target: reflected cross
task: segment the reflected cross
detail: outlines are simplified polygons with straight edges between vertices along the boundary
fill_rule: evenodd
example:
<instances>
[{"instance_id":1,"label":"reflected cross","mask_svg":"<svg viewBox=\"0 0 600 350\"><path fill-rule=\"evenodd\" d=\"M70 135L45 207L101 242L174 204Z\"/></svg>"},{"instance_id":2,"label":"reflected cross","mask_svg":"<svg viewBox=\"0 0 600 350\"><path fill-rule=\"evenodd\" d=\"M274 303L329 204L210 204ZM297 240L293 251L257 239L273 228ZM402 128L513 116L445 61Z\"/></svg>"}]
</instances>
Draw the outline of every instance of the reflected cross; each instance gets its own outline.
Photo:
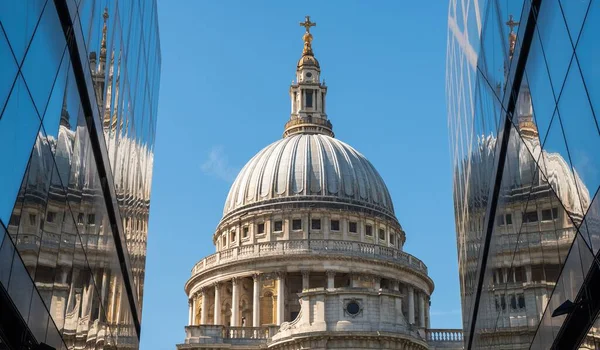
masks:
<instances>
[{"instance_id":1,"label":"reflected cross","mask_svg":"<svg viewBox=\"0 0 600 350\"><path fill-rule=\"evenodd\" d=\"M514 28L515 27L519 25L519 22L515 22L513 18L513 14L509 15L509 19L506 23L506 24L510 29L511 32L513 32Z\"/></svg>"}]
</instances>

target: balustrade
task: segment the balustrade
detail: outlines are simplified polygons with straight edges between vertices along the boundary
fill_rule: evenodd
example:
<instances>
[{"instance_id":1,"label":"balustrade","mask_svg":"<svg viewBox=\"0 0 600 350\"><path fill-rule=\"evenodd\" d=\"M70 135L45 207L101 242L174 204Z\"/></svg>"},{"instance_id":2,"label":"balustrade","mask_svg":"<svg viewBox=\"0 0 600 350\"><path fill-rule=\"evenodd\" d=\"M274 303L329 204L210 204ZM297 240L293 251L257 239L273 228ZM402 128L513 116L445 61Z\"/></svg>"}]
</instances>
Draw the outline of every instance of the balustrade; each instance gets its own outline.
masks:
<instances>
[{"instance_id":1,"label":"balustrade","mask_svg":"<svg viewBox=\"0 0 600 350\"><path fill-rule=\"evenodd\" d=\"M204 258L195 265L192 271L195 274L215 265L219 262L226 262L243 260L255 258L263 256L305 254L312 253L335 252L343 252L349 255L360 257L375 258L393 262L399 264L408 266L422 272L427 273L427 267L418 259L409 254L393 248L361 242L333 240L291 240L287 241L281 241L257 243L253 245L245 245L221 251Z\"/></svg>"},{"instance_id":2,"label":"balustrade","mask_svg":"<svg viewBox=\"0 0 600 350\"><path fill-rule=\"evenodd\" d=\"M426 329L426 338L428 342L463 342L463 331L460 329Z\"/></svg>"},{"instance_id":3,"label":"balustrade","mask_svg":"<svg viewBox=\"0 0 600 350\"><path fill-rule=\"evenodd\" d=\"M239 327L223 326L223 339L269 339L269 326L257 327Z\"/></svg>"}]
</instances>

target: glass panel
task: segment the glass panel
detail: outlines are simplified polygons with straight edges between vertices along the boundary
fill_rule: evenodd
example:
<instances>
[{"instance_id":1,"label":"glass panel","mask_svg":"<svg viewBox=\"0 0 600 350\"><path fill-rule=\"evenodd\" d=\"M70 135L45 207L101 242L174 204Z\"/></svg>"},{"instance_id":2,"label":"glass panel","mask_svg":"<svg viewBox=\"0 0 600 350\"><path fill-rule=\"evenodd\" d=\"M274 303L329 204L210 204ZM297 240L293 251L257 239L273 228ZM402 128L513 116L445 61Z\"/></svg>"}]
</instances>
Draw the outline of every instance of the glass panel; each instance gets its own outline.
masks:
<instances>
[{"instance_id":1,"label":"glass panel","mask_svg":"<svg viewBox=\"0 0 600 350\"><path fill-rule=\"evenodd\" d=\"M14 252L14 246L11 240L6 232L0 226L0 233L3 237L1 246L0 247L0 282L6 289L10 277L10 273L12 268L12 264Z\"/></svg>"},{"instance_id":2,"label":"glass panel","mask_svg":"<svg viewBox=\"0 0 600 350\"><path fill-rule=\"evenodd\" d=\"M28 319L27 324L30 330L38 342L45 342L49 318L48 311L45 306L43 301L39 294L34 290L32 294L31 305Z\"/></svg>"},{"instance_id":3,"label":"glass panel","mask_svg":"<svg viewBox=\"0 0 600 350\"><path fill-rule=\"evenodd\" d=\"M64 55L66 45L64 33L53 1L48 1L47 4L28 50L23 64L21 70L39 114L43 116L62 58Z\"/></svg>"},{"instance_id":4,"label":"glass panel","mask_svg":"<svg viewBox=\"0 0 600 350\"><path fill-rule=\"evenodd\" d=\"M577 58L585 84L585 88L587 92L587 96L592 104L596 120L596 125L600 125L600 69L597 67L600 60L600 51L597 44L598 39L597 37L600 32L600 7L596 2L594 6L590 6L586 21L583 28L577 47Z\"/></svg>"},{"instance_id":5,"label":"glass panel","mask_svg":"<svg viewBox=\"0 0 600 350\"><path fill-rule=\"evenodd\" d=\"M8 292L14 304L21 315L28 315L30 309L31 299L33 291L33 282L18 253L13 255L12 267L8 284Z\"/></svg>"},{"instance_id":6,"label":"glass panel","mask_svg":"<svg viewBox=\"0 0 600 350\"><path fill-rule=\"evenodd\" d=\"M537 22L537 26L540 36L543 50L545 54L547 65L553 88L557 98L563 84L573 53L573 47L571 44L563 16L560 7L554 2L542 2L539 12Z\"/></svg>"},{"instance_id":7,"label":"glass panel","mask_svg":"<svg viewBox=\"0 0 600 350\"><path fill-rule=\"evenodd\" d=\"M0 1L0 21L5 31L18 62L22 61L26 48L30 41L43 9L47 1L45 0L32 0L28 1Z\"/></svg>"},{"instance_id":8,"label":"glass panel","mask_svg":"<svg viewBox=\"0 0 600 350\"><path fill-rule=\"evenodd\" d=\"M525 79L525 83L523 87L527 87L531 95L531 100L535 125L539 134L539 138L543 144L547 134L551 120L556 108L556 102L545 61L544 53L542 49L539 37L539 32L536 31L533 38L529 55L526 67Z\"/></svg>"},{"instance_id":9,"label":"glass panel","mask_svg":"<svg viewBox=\"0 0 600 350\"><path fill-rule=\"evenodd\" d=\"M584 215L591 202L590 193L595 193L600 183L600 141L599 131L596 124L576 61L572 62L559 102L560 119L563 127L566 142L574 173L574 179Z\"/></svg>"},{"instance_id":10,"label":"glass panel","mask_svg":"<svg viewBox=\"0 0 600 350\"><path fill-rule=\"evenodd\" d=\"M9 170L0 172L0 220L7 222L13 208L18 190L24 175L35 138L40 124L40 120L37 115L22 78L19 76L10 96L4 111L0 120L0 149L5 150L11 150L11 152L0 152L0 166Z\"/></svg>"},{"instance_id":11,"label":"glass panel","mask_svg":"<svg viewBox=\"0 0 600 350\"><path fill-rule=\"evenodd\" d=\"M562 9L567 26L569 31L572 42L574 46L579 38L579 36L590 2L589 0L569 1L571 0L560 0L560 5ZM559 6L553 5L557 7Z\"/></svg>"},{"instance_id":12,"label":"glass panel","mask_svg":"<svg viewBox=\"0 0 600 350\"><path fill-rule=\"evenodd\" d=\"M7 40L3 32L0 27L0 99L0 115L13 84L17 74L18 67L6 40Z\"/></svg>"}]
</instances>

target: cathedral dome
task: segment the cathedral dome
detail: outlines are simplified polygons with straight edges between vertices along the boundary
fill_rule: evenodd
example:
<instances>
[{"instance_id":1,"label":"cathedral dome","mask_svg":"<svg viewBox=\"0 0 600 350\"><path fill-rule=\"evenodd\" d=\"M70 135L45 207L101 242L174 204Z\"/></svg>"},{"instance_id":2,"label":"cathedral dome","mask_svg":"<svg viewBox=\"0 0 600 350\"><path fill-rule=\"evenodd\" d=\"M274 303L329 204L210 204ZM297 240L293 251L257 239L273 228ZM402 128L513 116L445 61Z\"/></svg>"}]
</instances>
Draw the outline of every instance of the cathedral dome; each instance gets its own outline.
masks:
<instances>
[{"instance_id":1,"label":"cathedral dome","mask_svg":"<svg viewBox=\"0 0 600 350\"><path fill-rule=\"evenodd\" d=\"M390 195L384 182L373 166L363 155L347 144L324 134L301 133L292 135L277 141L264 148L246 164L238 175L231 188L224 207L224 216L244 207L252 207L272 201L295 201L299 200L330 201L366 207L394 217L394 210Z\"/></svg>"}]
</instances>

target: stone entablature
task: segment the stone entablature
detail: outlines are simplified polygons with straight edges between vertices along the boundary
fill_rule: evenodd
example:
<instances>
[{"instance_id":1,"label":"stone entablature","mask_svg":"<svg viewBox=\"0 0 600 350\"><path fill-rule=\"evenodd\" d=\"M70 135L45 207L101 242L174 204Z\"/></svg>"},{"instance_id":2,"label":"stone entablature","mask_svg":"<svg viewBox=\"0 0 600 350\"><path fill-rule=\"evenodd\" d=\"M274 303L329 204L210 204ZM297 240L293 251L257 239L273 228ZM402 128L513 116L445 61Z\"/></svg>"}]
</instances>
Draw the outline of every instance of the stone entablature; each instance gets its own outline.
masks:
<instances>
[{"instance_id":1,"label":"stone entablature","mask_svg":"<svg viewBox=\"0 0 600 350\"><path fill-rule=\"evenodd\" d=\"M229 249L233 247L265 242L306 239L324 239L346 240L369 243L401 250L405 241L405 233L397 221L383 216L368 215L358 211L348 210L334 210L330 208L317 207L293 210L283 210L279 208L272 210L263 210L259 208L248 211L244 214L234 215L222 220L213 236L213 241L217 251Z\"/></svg>"},{"instance_id":2,"label":"stone entablature","mask_svg":"<svg viewBox=\"0 0 600 350\"><path fill-rule=\"evenodd\" d=\"M192 277L214 267L223 267L229 263L268 257L297 256L319 254L333 255L340 254L347 258L351 257L373 259L392 263L418 272L427 275L427 267L421 260L405 252L395 249L374 244L351 241L335 240L296 240L267 242L231 248L208 256L199 261L192 269Z\"/></svg>"}]
</instances>

